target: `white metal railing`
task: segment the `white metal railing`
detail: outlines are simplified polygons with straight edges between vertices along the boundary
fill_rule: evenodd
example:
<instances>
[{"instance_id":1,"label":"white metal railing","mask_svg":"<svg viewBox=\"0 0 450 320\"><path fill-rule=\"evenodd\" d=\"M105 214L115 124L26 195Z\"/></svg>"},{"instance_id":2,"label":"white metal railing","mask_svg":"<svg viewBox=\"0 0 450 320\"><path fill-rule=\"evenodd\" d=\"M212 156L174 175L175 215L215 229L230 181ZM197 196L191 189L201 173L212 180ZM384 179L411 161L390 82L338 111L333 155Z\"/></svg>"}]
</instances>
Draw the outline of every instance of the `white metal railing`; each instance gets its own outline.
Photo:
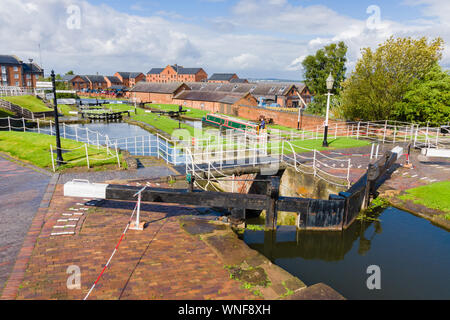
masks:
<instances>
[{"instance_id":1,"label":"white metal railing","mask_svg":"<svg viewBox=\"0 0 450 320\"><path fill-rule=\"evenodd\" d=\"M0 86L0 97L9 96L16 96L27 95L31 95L35 93L35 90L31 88L20 87L16 86Z\"/></svg>"},{"instance_id":2,"label":"white metal railing","mask_svg":"<svg viewBox=\"0 0 450 320\"><path fill-rule=\"evenodd\" d=\"M187 140L169 139L159 134L151 134L129 137L111 138L107 135L76 125L67 125L63 122L60 126L60 137L85 143L89 147L106 148L107 154L112 156L117 154L110 150L125 150L136 156L152 156L157 157L172 165L190 165L191 170L201 168L200 164L210 167L209 176L215 176L214 172L226 168L244 165L252 165L285 163L298 171L310 174L333 183L349 186L351 162L348 158L344 160L330 157L323 152L302 147L300 141L322 139L323 126L317 126L304 129L300 131L293 130L289 132L281 130L278 134L264 132L259 135L248 133L227 131L224 135L217 130L216 133L203 134L199 137L193 137ZM414 124L384 121L380 122L363 122L337 123L329 126L329 138L347 137L358 139L367 139L373 141L371 157L378 158L379 143L391 143L410 142L419 147L423 146L440 148L449 142L449 136L440 133L441 128L419 127ZM0 119L0 129L27 131L55 135L54 121L50 120L31 119L6 117ZM25 121L31 121L36 124L33 128L27 126Z\"/></svg>"}]
</instances>

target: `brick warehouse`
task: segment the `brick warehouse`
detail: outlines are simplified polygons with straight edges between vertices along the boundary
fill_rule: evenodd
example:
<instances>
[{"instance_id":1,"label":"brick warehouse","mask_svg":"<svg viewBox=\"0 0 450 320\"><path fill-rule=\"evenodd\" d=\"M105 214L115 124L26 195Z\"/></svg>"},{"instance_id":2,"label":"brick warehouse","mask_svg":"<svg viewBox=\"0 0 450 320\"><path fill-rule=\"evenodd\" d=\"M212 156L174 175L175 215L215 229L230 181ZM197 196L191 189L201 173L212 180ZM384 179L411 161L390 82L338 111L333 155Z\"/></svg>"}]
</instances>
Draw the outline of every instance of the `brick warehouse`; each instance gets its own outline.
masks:
<instances>
[{"instance_id":1,"label":"brick warehouse","mask_svg":"<svg viewBox=\"0 0 450 320\"><path fill-rule=\"evenodd\" d=\"M123 86L131 88L131 87L135 86L138 82L145 81L146 78L144 74L140 72L117 72L113 75L116 77L121 81Z\"/></svg>"},{"instance_id":2,"label":"brick warehouse","mask_svg":"<svg viewBox=\"0 0 450 320\"><path fill-rule=\"evenodd\" d=\"M0 85L5 86L14 86L31 88L35 88L36 82L40 76L44 76L44 70L36 64L34 63L32 59L29 59L29 63L25 63L17 57L13 55L0 55Z\"/></svg>"},{"instance_id":3,"label":"brick warehouse","mask_svg":"<svg viewBox=\"0 0 450 320\"><path fill-rule=\"evenodd\" d=\"M217 91L233 93L250 93L258 99L263 98L271 102L276 102L282 107L296 107L302 105L302 104L298 95L299 93L307 104L311 101L311 95L308 88L304 84L282 83L205 83L199 83L191 82L186 84L193 90L208 92L213 92Z\"/></svg>"},{"instance_id":4,"label":"brick warehouse","mask_svg":"<svg viewBox=\"0 0 450 320\"><path fill-rule=\"evenodd\" d=\"M203 82L207 80L208 76L206 72L201 68L185 68L180 66L176 65L169 65L164 68L152 68L147 74L146 81L149 82L163 83L176 82Z\"/></svg>"},{"instance_id":5,"label":"brick warehouse","mask_svg":"<svg viewBox=\"0 0 450 320\"><path fill-rule=\"evenodd\" d=\"M173 100L174 104L182 105L189 108L193 108L210 111L211 112L217 112L237 116L241 106L257 106L257 99L249 93L210 92L197 91L189 90L185 90L176 95Z\"/></svg>"},{"instance_id":6,"label":"brick warehouse","mask_svg":"<svg viewBox=\"0 0 450 320\"><path fill-rule=\"evenodd\" d=\"M184 90L190 90L189 86L184 83L179 82L163 83L140 82L130 90L127 94L129 98L134 99L138 102L152 103L173 104L173 100L175 96Z\"/></svg>"}]
</instances>

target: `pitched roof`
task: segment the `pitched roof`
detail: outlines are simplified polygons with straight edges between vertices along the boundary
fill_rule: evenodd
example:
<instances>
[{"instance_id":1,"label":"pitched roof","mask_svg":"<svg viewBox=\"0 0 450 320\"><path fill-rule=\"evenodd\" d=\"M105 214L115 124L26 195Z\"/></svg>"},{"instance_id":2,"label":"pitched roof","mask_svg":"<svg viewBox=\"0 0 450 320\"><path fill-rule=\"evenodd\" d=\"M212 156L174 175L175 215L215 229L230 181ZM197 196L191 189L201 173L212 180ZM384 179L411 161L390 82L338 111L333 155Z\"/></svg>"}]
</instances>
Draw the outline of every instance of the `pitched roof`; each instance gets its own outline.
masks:
<instances>
[{"instance_id":1,"label":"pitched roof","mask_svg":"<svg viewBox=\"0 0 450 320\"><path fill-rule=\"evenodd\" d=\"M179 74L196 74L202 70L204 70L201 68L185 68L181 66L173 65L170 66ZM147 73L150 74L159 74L166 68L153 68Z\"/></svg>"},{"instance_id":2,"label":"pitched roof","mask_svg":"<svg viewBox=\"0 0 450 320\"><path fill-rule=\"evenodd\" d=\"M68 82L70 81L78 75L64 75L61 80L61 81Z\"/></svg>"},{"instance_id":3,"label":"pitched roof","mask_svg":"<svg viewBox=\"0 0 450 320\"><path fill-rule=\"evenodd\" d=\"M112 76L104 76L112 83L122 83L122 82L118 77Z\"/></svg>"},{"instance_id":4,"label":"pitched roof","mask_svg":"<svg viewBox=\"0 0 450 320\"><path fill-rule=\"evenodd\" d=\"M165 69L163 68L153 68L147 73L150 74L159 74Z\"/></svg>"},{"instance_id":5,"label":"pitched roof","mask_svg":"<svg viewBox=\"0 0 450 320\"><path fill-rule=\"evenodd\" d=\"M186 83L192 90L209 91L216 91L242 93L250 92L253 95L257 97L262 96L285 96L294 85L295 84L281 83L208 83L190 82Z\"/></svg>"},{"instance_id":6,"label":"pitched roof","mask_svg":"<svg viewBox=\"0 0 450 320\"><path fill-rule=\"evenodd\" d=\"M6 64L17 65L21 64L21 62L16 56L10 55L0 55L0 64Z\"/></svg>"},{"instance_id":7,"label":"pitched roof","mask_svg":"<svg viewBox=\"0 0 450 320\"><path fill-rule=\"evenodd\" d=\"M123 90L127 89L127 87L122 85L110 85L112 86L108 89L119 90Z\"/></svg>"},{"instance_id":8,"label":"pitched roof","mask_svg":"<svg viewBox=\"0 0 450 320\"><path fill-rule=\"evenodd\" d=\"M178 74L196 74L202 70L202 68L187 68L179 67L178 70Z\"/></svg>"},{"instance_id":9,"label":"pitched roof","mask_svg":"<svg viewBox=\"0 0 450 320\"><path fill-rule=\"evenodd\" d=\"M143 73L139 72L117 72L117 73L122 76L120 77L127 79L131 78L135 78L141 74Z\"/></svg>"},{"instance_id":10,"label":"pitched roof","mask_svg":"<svg viewBox=\"0 0 450 320\"><path fill-rule=\"evenodd\" d=\"M151 82L147 82L141 81L136 84L130 91L131 92L136 92L157 93L163 93L172 94L177 91L180 87L184 85L184 83L180 82L161 83Z\"/></svg>"},{"instance_id":11,"label":"pitched roof","mask_svg":"<svg viewBox=\"0 0 450 320\"><path fill-rule=\"evenodd\" d=\"M98 75L86 75L85 77L91 82L101 83L105 83L107 81L104 78L104 76Z\"/></svg>"},{"instance_id":12,"label":"pitched roof","mask_svg":"<svg viewBox=\"0 0 450 320\"><path fill-rule=\"evenodd\" d=\"M233 104L239 100L246 95L241 93L219 92L198 91L196 90L185 90L180 93L173 98L175 99L200 101L217 102L229 104Z\"/></svg>"},{"instance_id":13,"label":"pitched roof","mask_svg":"<svg viewBox=\"0 0 450 320\"><path fill-rule=\"evenodd\" d=\"M228 81L232 80L234 76L238 76L234 73L215 73L207 80L220 81Z\"/></svg>"},{"instance_id":14,"label":"pitched roof","mask_svg":"<svg viewBox=\"0 0 450 320\"><path fill-rule=\"evenodd\" d=\"M43 72L42 68L37 65L38 64L32 63L23 63L23 69L24 73L43 73Z\"/></svg>"}]
</instances>

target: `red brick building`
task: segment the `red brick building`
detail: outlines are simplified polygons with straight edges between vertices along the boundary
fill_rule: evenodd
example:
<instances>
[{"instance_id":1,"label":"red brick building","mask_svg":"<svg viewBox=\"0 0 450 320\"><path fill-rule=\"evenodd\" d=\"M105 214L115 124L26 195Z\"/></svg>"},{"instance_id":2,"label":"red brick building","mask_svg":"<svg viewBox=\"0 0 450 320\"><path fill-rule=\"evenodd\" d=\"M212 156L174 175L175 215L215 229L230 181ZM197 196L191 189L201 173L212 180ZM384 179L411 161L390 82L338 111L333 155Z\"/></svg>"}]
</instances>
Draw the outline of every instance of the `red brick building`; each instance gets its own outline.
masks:
<instances>
[{"instance_id":1,"label":"red brick building","mask_svg":"<svg viewBox=\"0 0 450 320\"><path fill-rule=\"evenodd\" d=\"M193 108L232 115L238 115L240 106L256 107L258 103L256 98L252 94L248 93L213 92L196 91L186 90L176 95L173 100L174 104L182 105L189 108Z\"/></svg>"},{"instance_id":2,"label":"red brick building","mask_svg":"<svg viewBox=\"0 0 450 320\"><path fill-rule=\"evenodd\" d=\"M140 72L117 72L113 75L116 77L121 81L123 86L130 88L134 86L139 82L147 80L146 79L146 75Z\"/></svg>"},{"instance_id":3,"label":"red brick building","mask_svg":"<svg viewBox=\"0 0 450 320\"><path fill-rule=\"evenodd\" d=\"M240 94L250 93L260 101L263 101L268 104L275 103L279 104L282 107L298 107L302 104L298 94L300 94L306 103L312 99L306 86L303 85L299 88L298 84L290 83L267 82L255 83L198 83L192 82L187 84L192 89L190 90L208 92L217 92L242 93Z\"/></svg>"},{"instance_id":4,"label":"red brick building","mask_svg":"<svg viewBox=\"0 0 450 320\"><path fill-rule=\"evenodd\" d=\"M208 77L207 73L201 68L185 68L181 66L175 65L169 65L164 68L154 68L149 71L146 78L147 82L165 83L174 82L199 82L206 81Z\"/></svg>"},{"instance_id":5,"label":"red brick building","mask_svg":"<svg viewBox=\"0 0 450 320\"><path fill-rule=\"evenodd\" d=\"M122 86L123 84L122 82L118 77L114 76L104 76L104 78L107 84L107 88L110 88L114 86Z\"/></svg>"},{"instance_id":6,"label":"red brick building","mask_svg":"<svg viewBox=\"0 0 450 320\"><path fill-rule=\"evenodd\" d=\"M44 75L44 70L36 64L32 62L31 58L29 63L25 63L17 57L13 55L0 55L0 85L5 86L14 86L21 87L34 88L39 77Z\"/></svg>"},{"instance_id":7,"label":"red brick building","mask_svg":"<svg viewBox=\"0 0 450 320\"><path fill-rule=\"evenodd\" d=\"M100 75L85 75L84 77L88 80L89 84L89 89L92 90L103 90L107 89L108 86L107 81L106 81L104 76Z\"/></svg>"},{"instance_id":8,"label":"red brick building","mask_svg":"<svg viewBox=\"0 0 450 320\"><path fill-rule=\"evenodd\" d=\"M137 102L154 103L169 104L173 104L173 97L184 90L191 90L186 84L177 82L165 83L160 83L140 82L129 91L127 95L132 99L136 99Z\"/></svg>"}]
</instances>

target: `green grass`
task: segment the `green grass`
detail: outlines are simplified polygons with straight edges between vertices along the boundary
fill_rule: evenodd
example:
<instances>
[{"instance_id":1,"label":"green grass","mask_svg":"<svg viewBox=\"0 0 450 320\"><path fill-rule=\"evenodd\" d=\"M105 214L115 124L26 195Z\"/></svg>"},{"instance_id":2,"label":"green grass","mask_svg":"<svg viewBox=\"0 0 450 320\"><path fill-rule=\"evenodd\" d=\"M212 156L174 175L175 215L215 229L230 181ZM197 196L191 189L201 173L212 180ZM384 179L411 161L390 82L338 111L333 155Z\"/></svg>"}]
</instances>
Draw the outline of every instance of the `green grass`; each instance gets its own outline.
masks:
<instances>
[{"instance_id":1,"label":"green grass","mask_svg":"<svg viewBox=\"0 0 450 320\"><path fill-rule=\"evenodd\" d=\"M370 144L370 141L353 139L344 137L339 137L335 139L328 139L329 148L322 146L323 139L314 139L304 140L298 139L293 141L292 144L293 148L296 153L309 152L311 150L305 150L301 148L311 149L315 149L319 151L348 148L352 148L365 146ZM285 153L292 153L292 150L288 144L285 144ZM281 147L281 142L275 142L275 147ZM271 147L272 143L268 145Z\"/></svg>"},{"instance_id":2,"label":"green grass","mask_svg":"<svg viewBox=\"0 0 450 320\"><path fill-rule=\"evenodd\" d=\"M74 107L67 105L62 104L58 104L58 109L60 114L61 113L65 116L76 116L76 115L68 113L71 111L77 111L79 110L75 107Z\"/></svg>"},{"instance_id":3,"label":"green grass","mask_svg":"<svg viewBox=\"0 0 450 320\"><path fill-rule=\"evenodd\" d=\"M209 111L202 110L193 108L188 108L184 106L183 105L183 110L190 110L183 114L188 117L199 119L201 119L211 112ZM169 104L147 104L147 106L163 111L178 111L179 109L179 105Z\"/></svg>"},{"instance_id":4,"label":"green grass","mask_svg":"<svg viewBox=\"0 0 450 320\"><path fill-rule=\"evenodd\" d=\"M1 108L0 109L0 118L9 117L7 116L12 117L14 116L14 113L8 110Z\"/></svg>"},{"instance_id":5,"label":"green grass","mask_svg":"<svg viewBox=\"0 0 450 320\"><path fill-rule=\"evenodd\" d=\"M142 109L138 108L137 115L133 113L131 114L131 118L134 120L143 122L148 124L156 128L169 134L172 134L174 130L179 129L179 121L166 116L161 115L154 113L147 113ZM192 137L194 135L194 129L193 127L183 123L182 122L180 128L188 130Z\"/></svg>"},{"instance_id":6,"label":"green grass","mask_svg":"<svg viewBox=\"0 0 450 320\"><path fill-rule=\"evenodd\" d=\"M9 132L4 131L0 133L0 150L7 153L15 158L35 165L42 168L48 169L52 169L50 149L50 144L55 145L55 137L37 133ZM110 158L112 155L107 155L105 149L96 150L98 149L92 146L88 146L89 160L91 168L111 164L117 164L117 159L115 158L108 160L95 160L100 159ZM60 169L68 168L87 165L84 148L80 148L63 154L64 161L71 161L79 160L79 161L61 166ZM77 148L85 144L67 139L61 139L62 148L70 149ZM120 153L119 158L122 166L124 162Z\"/></svg>"},{"instance_id":7,"label":"green grass","mask_svg":"<svg viewBox=\"0 0 450 320\"><path fill-rule=\"evenodd\" d=\"M1 99L8 101L32 112L39 112L52 111L52 109L47 107L42 100L30 95L25 95L23 96L4 97Z\"/></svg>"},{"instance_id":8,"label":"green grass","mask_svg":"<svg viewBox=\"0 0 450 320\"><path fill-rule=\"evenodd\" d=\"M426 207L444 212L446 213L445 217L449 220L450 216L450 181L442 181L419 187L406 190L406 194L398 197L402 200L410 200L415 203L423 205Z\"/></svg>"},{"instance_id":9,"label":"green grass","mask_svg":"<svg viewBox=\"0 0 450 320\"><path fill-rule=\"evenodd\" d=\"M105 109L110 109L114 112L131 111L134 113L134 106L126 104L105 104L107 105L103 105Z\"/></svg>"}]
</instances>

